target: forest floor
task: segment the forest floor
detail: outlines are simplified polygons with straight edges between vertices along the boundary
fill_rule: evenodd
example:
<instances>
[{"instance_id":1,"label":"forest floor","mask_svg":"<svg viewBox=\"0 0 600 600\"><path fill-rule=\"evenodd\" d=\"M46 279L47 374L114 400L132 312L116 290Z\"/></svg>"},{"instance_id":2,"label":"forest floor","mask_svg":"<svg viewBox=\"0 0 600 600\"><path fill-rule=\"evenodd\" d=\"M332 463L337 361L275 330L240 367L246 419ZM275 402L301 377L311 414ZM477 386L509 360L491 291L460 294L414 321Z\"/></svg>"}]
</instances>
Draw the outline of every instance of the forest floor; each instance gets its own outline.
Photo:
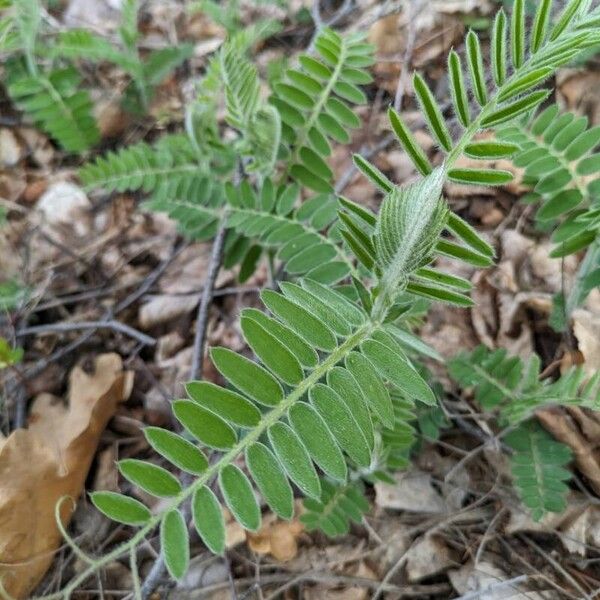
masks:
<instances>
[{"instance_id":1,"label":"forest floor","mask_svg":"<svg viewBox=\"0 0 600 600\"><path fill-rule=\"evenodd\" d=\"M12 110L0 118L0 201L7 216L0 232L0 270L2 281L19 281L25 300L2 321L2 335L24 349L24 360L14 369L3 370L2 431L6 437L0 449L0 556L7 533L22 532L18 550L35 554L48 538L61 544L36 594L55 592L82 569L81 559L59 537L47 498L52 497L55 480L40 478L40 464L53 458L39 454L40 438L56 446L66 489L81 497L68 531L88 554L100 554L132 533L102 517L86 499L86 491L123 489L115 464L116 459L149 456L143 425L174 426L169 403L181 395L192 366L196 312L210 262L211 244L185 241L167 216L138 210L144 194L86 193L75 173L85 157L70 158ZM600 598L600 500L590 481L600 473L598 422L591 416L559 410L551 417L587 463L587 471L577 464L567 511L533 522L511 485L507 458L495 436L495 425L473 407L469 390L459 390L440 365L430 365L445 390L442 412L424 430L412 466L396 475L396 483L368 486L371 511L347 535L333 539L306 530L298 520L282 521L266 511L261 531L247 534L233 519L227 525L227 558L211 556L194 537L190 572L176 585L161 577L152 597L176 599L283 598L362 600L368 598L479 598L483 599ZM549 376L576 364L600 367L600 296L597 289L574 315L570 330L560 335L550 327L551 301L577 269L578 257L549 260L550 240L534 227L532 206L518 201L526 189L517 181L500 189L450 184L445 191L451 206L497 248L496 266L483 271L465 269L459 274L473 280L475 307L463 310L435 304L418 330L422 339L446 358L483 344L526 358L536 351ZM351 145L337 148L330 163L344 195L375 210L381 200L371 184L352 167L351 153L366 154L393 182L404 183L413 176L412 164L390 136L386 110L395 101L418 132L419 140L434 157L436 150L419 117L409 79L414 68L426 73L442 103L449 95L444 75L448 50L461 46L469 26L485 30L499 4L491 0L433 0L411 3L356 0L335 24L338 30L365 30L378 51L367 105L359 108L363 126L355 131ZM143 44L153 48L186 39L194 44L194 56L159 88L148 115L137 120L121 110L118 97L124 81L118 69L90 70L83 75L94 89L102 140L96 153L182 129L186 94L226 35L222 27L184 2L149 0L142 5ZM258 291L267 282L267 268L261 266L248 282L237 284L235 270L221 269L208 313L207 346L222 345L240 352L245 347L237 321L241 307L259 307ZM265 2L251 9L242 1L242 24L268 15L282 22L283 29L254 51L261 72L276 68L309 45L313 31L310 2L294 0L277 7ZM560 70L556 80L556 103L600 123L600 58L592 56L586 64ZM51 17L62 27L86 25L110 39L118 19L117 1L71 0L53 4ZM73 598L121 599L131 597L132 576L127 563L116 560L74 593ZM145 580L157 556L151 539L139 552L141 579ZM26 426L38 436L24 436L4 454L15 429ZM209 381L218 381L216 369L206 359L202 376ZM320 15L325 22L341 8Z\"/></svg>"}]
</instances>

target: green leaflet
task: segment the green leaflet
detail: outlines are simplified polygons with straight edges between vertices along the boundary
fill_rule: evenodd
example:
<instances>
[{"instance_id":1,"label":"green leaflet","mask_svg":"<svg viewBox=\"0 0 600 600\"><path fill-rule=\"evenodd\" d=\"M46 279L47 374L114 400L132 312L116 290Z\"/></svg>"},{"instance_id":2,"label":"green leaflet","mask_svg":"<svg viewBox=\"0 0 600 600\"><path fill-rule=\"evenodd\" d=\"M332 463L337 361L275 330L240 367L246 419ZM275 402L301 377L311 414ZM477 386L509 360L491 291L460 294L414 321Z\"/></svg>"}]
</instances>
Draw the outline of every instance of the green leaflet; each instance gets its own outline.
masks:
<instances>
[{"instance_id":1,"label":"green leaflet","mask_svg":"<svg viewBox=\"0 0 600 600\"><path fill-rule=\"evenodd\" d=\"M305 446L291 428L284 423L278 422L271 426L268 431L269 440L277 457L290 478L306 495L318 498L320 494L320 485L318 477Z\"/></svg>"},{"instance_id":2,"label":"green leaflet","mask_svg":"<svg viewBox=\"0 0 600 600\"><path fill-rule=\"evenodd\" d=\"M370 404L372 409L384 425L388 427L392 427L394 418L393 413L393 408L389 394L374 366L365 356L356 352L351 352L346 359L345 364L347 369L353 374L361 389L364 396Z\"/></svg>"},{"instance_id":3,"label":"green leaflet","mask_svg":"<svg viewBox=\"0 0 600 600\"><path fill-rule=\"evenodd\" d=\"M243 309L242 316L253 319L272 335L282 342L285 346L296 358L304 367L315 367L318 361L318 356L315 350L293 331L276 320L255 309Z\"/></svg>"},{"instance_id":4,"label":"green leaflet","mask_svg":"<svg viewBox=\"0 0 600 600\"><path fill-rule=\"evenodd\" d=\"M261 298L268 309L304 339L308 343L315 347L326 351L330 351L334 349L336 345L336 339L330 328L321 320L313 315L306 309L294 302L270 290L266 290L261 293Z\"/></svg>"},{"instance_id":5,"label":"green leaflet","mask_svg":"<svg viewBox=\"0 0 600 600\"><path fill-rule=\"evenodd\" d=\"M330 307L317 296L307 289L295 284L287 282L281 282L280 287L285 296L304 308L323 323L327 323L328 327L336 334L340 336L346 336L350 334L352 329L348 323L339 315L332 311Z\"/></svg>"},{"instance_id":6,"label":"green leaflet","mask_svg":"<svg viewBox=\"0 0 600 600\"><path fill-rule=\"evenodd\" d=\"M480 106L484 106L488 101L488 93L486 87L482 53L479 38L472 29L468 34L466 39L468 63L475 96Z\"/></svg>"},{"instance_id":7,"label":"green leaflet","mask_svg":"<svg viewBox=\"0 0 600 600\"><path fill-rule=\"evenodd\" d=\"M366 467L370 464L371 452L367 441L353 414L350 413L346 404L333 389L323 384L317 384L311 388L309 395L311 403L328 425L341 448L360 466Z\"/></svg>"},{"instance_id":8,"label":"green leaflet","mask_svg":"<svg viewBox=\"0 0 600 600\"><path fill-rule=\"evenodd\" d=\"M174 465L179 468L190 473L197 475L205 471L208 466L208 461L202 452L192 443L173 432L157 427L145 427L144 434L148 442L154 450L163 456Z\"/></svg>"},{"instance_id":9,"label":"green leaflet","mask_svg":"<svg viewBox=\"0 0 600 600\"><path fill-rule=\"evenodd\" d=\"M257 322L250 318L242 316L241 321L241 325L244 337L254 352L267 367L280 379L284 382L293 385L298 384L303 378L303 370L297 358L275 337L268 332Z\"/></svg>"},{"instance_id":10,"label":"green leaflet","mask_svg":"<svg viewBox=\"0 0 600 600\"><path fill-rule=\"evenodd\" d=\"M540 90L526 95L500 108L491 114L482 119L482 127L487 128L492 128L506 122L511 121L534 108L544 101L550 94L550 90Z\"/></svg>"},{"instance_id":11,"label":"green leaflet","mask_svg":"<svg viewBox=\"0 0 600 600\"><path fill-rule=\"evenodd\" d=\"M161 522L160 531L160 542L162 551L164 555L165 565L171 577L176 580L181 579L187 572L190 558L188 532L186 523L183 516L179 510L171 510L165 514Z\"/></svg>"},{"instance_id":12,"label":"green leaflet","mask_svg":"<svg viewBox=\"0 0 600 600\"><path fill-rule=\"evenodd\" d=\"M583 193L576 189L567 189L559 192L553 196L540 207L536 214L536 218L540 220L554 220L564 214L568 213L578 206L584 199Z\"/></svg>"},{"instance_id":13,"label":"green leaflet","mask_svg":"<svg viewBox=\"0 0 600 600\"><path fill-rule=\"evenodd\" d=\"M476 251L486 256L494 257L495 253L494 248L482 238L472 226L454 213L448 214L447 228L465 243Z\"/></svg>"},{"instance_id":14,"label":"green leaflet","mask_svg":"<svg viewBox=\"0 0 600 600\"><path fill-rule=\"evenodd\" d=\"M106 516L114 521L128 525L143 525L151 518L151 514L147 507L137 500L131 497L108 491L100 491L90 494L90 498L95 507Z\"/></svg>"},{"instance_id":15,"label":"green leaflet","mask_svg":"<svg viewBox=\"0 0 600 600\"><path fill-rule=\"evenodd\" d=\"M371 450L374 448L374 435L373 426L368 408L365 399L359 386L353 375L347 370L340 367L335 367L327 373L327 385L336 392L346 405L349 411L354 417L362 432Z\"/></svg>"},{"instance_id":16,"label":"green leaflet","mask_svg":"<svg viewBox=\"0 0 600 600\"><path fill-rule=\"evenodd\" d=\"M513 143L496 141L484 141L474 142L466 146L465 153L469 157L477 159L489 159L506 158L511 156L519 150L519 146Z\"/></svg>"},{"instance_id":17,"label":"green leaflet","mask_svg":"<svg viewBox=\"0 0 600 600\"><path fill-rule=\"evenodd\" d=\"M519 69L523 65L525 58L525 4L524 0L515 0L512 13L511 30L511 45L512 61L515 69Z\"/></svg>"},{"instance_id":18,"label":"green leaflet","mask_svg":"<svg viewBox=\"0 0 600 600\"><path fill-rule=\"evenodd\" d=\"M185 388L187 393L190 398L203 407L226 420L241 427L252 428L260 423L261 413L254 405L241 395L206 381L194 381L186 383Z\"/></svg>"},{"instance_id":19,"label":"green leaflet","mask_svg":"<svg viewBox=\"0 0 600 600\"><path fill-rule=\"evenodd\" d=\"M390 192L393 188L393 184L389 180L381 171L358 154L353 154L353 161L357 169L359 169L377 188L386 193Z\"/></svg>"},{"instance_id":20,"label":"green leaflet","mask_svg":"<svg viewBox=\"0 0 600 600\"><path fill-rule=\"evenodd\" d=\"M292 427L317 465L326 473L334 479L345 481L347 474L347 466L343 456L329 428L321 416L307 403L298 403L290 409L288 416Z\"/></svg>"},{"instance_id":21,"label":"green leaflet","mask_svg":"<svg viewBox=\"0 0 600 600\"><path fill-rule=\"evenodd\" d=\"M470 119L469 103L467 93L467 89L465 85L461 62L459 55L452 49L448 57L448 69L450 77L450 88L457 116L464 127L469 127Z\"/></svg>"},{"instance_id":22,"label":"green leaflet","mask_svg":"<svg viewBox=\"0 0 600 600\"><path fill-rule=\"evenodd\" d=\"M550 77L555 70L551 67L543 67L526 73L521 77L517 79L508 86L505 86L503 90L498 96L499 103L510 100L524 92L530 90Z\"/></svg>"},{"instance_id":23,"label":"green leaflet","mask_svg":"<svg viewBox=\"0 0 600 600\"><path fill-rule=\"evenodd\" d=\"M547 35L548 25L550 20L552 4L552 0L541 0L537 9L534 21L531 37L531 51L536 53L544 42Z\"/></svg>"},{"instance_id":24,"label":"green leaflet","mask_svg":"<svg viewBox=\"0 0 600 600\"><path fill-rule=\"evenodd\" d=\"M237 442L237 437L233 429L222 419L212 412L203 408L195 402L186 400L178 400L173 403L173 411L176 417L188 432L207 446L212 448L225 450L232 447Z\"/></svg>"},{"instance_id":25,"label":"green leaflet","mask_svg":"<svg viewBox=\"0 0 600 600\"><path fill-rule=\"evenodd\" d=\"M457 183L461 183L469 185L477 185L488 186L503 185L509 183L513 180L513 174L509 171L486 169L451 169L448 173L449 179Z\"/></svg>"},{"instance_id":26,"label":"green leaflet","mask_svg":"<svg viewBox=\"0 0 600 600\"><path fill-rule=\"evenodd\" d=\"M304 279L299 283L308 291L318 298L329 307L329 309L345 321L356 327L364 324L366 315L351 302L342 295L331 288L309 279Z\"/></svg>"},{"instance_id":27,"label":"green leaflet","mask_svg":"<svg viewBox=\"0 0 600 600\"><path fill-rule=\"evenodd\" d=\"M406 290L411 293L428 298L462 307L470 307L474 305L473 301L469 296L444 287L411 281L407 286Z\"/></svg>"},{"instance_id":28,"label":"green leaflet","mask_svg":"<svg viewBox=\"0 0 600 600\"><path fill-rule=\"evenodd\" d=\"M436 245L436 251L441 254L459 259L475 266L482 267L487 267L492 265L493 261L490 256L487 256L460 245L444 240L440 240Z\"/></svg>"},{"instance_id":29,"label":"green leaflet","mask_svg":"<svg viewBox=\"0 0 600 600\"><path fill-rule=\"evenodd\" d=\"M261 514L251 485L245 474L235 465L229 464L221 469L219 473L219 485L227 506L230 510L237 521L245 528L254 531L259 529L261 521Z\"/></svg>"},{"instance_id":30,"label":"green leaflet","mask_svg":"<svg viewBox=\"0 0 600 600\"><path fill-rule=\"evenodd\" d=\"M222 554L225 549L225 526L221 507L214 493L208 487L204 486L197 489L194 494L192 502L192 514L195 527L202 540L211 551L216 554Z\"/></svg>"},{"instance_id":31,"label":"green leaflet","mask_svg":"<svg viewBox=\"0 0 600 600\"><path fill-rule=\"evenodd\" d=\"M388 116L393 130L398 140L412 160L419 172L424 176L428 175L432 172L433 168L424 152L410 131L406 126L398 113L391 107L388 111Z\"/></svg>"},{"instance_id":32,"label":"green leaflet","mask_svg":"<svg viewBox=\"0 0 600 600\"><path fill-rule=\"evenodd\" d=\"M501 9L496 16L492 32L491 53L491 58L492 70L495 84L499 86L503 84L507 75L507 21L505 12Z\"/></svg>"},{"instance_id":33,"label":"green leaflet","mask_svg":"<svg viewBox=\"0 0 600 600\"><path fill-rule=\"evenodd\" d=\"M255 443L246 450L246 463L251 474L265 500L272 510L285 519L290 519L294 513L293 493L287 478L281 469L280 464L271 451L261 443Z\"/></svg>"},{"instance_id":34,"label":"green leaflet","mask_svg":"<svg viewBox=\"0 0 600 600\"><path fill-rule=\"evenodd\" d=\"M135 459L126 459L118 462L118 468L121 474L130 482L152 495L159 497L170 497L178 495L181 490L181 486L178 480L170 473L161 467L150 463Z\"/></svg>"},{"instance_id":35,"label":"green leaflet","mask_svg":"<svg viewBox=\"0 0 600 600\"><path fill-rule=\"evenodd\" d=\"M437 402L435 396L427 384L408 362L406 358L399 354L392 348L377 341L367 340L360 346L365 355L372 363L381 375L385 377L402 392L427 404L433 405Z\"/></svg>"},{"instance_id":36,"label":"green leaflet","mask_svg":"<svg viewBox=\"0 0 600 600\"><path fill-rule=\"evenodd\" d=\"M278 381L263 368L230 350L223 348L212 348L211 357L219 372L241 391L258 402L267 406L273 406L279 403L283 398L283 391Z\"/></svg>"},{"instance_id":37,"label":"green leaflet","mask_svg":"<svg viewBox=\"0 0 600 600\"><path fill-rule=\"evenodd\" d=\"M452 147L452 140L438 105L431 91L421 76L417 72L413 79L413 86L420 105L425 115L431 132L444 150L450 151Z\"/></svg>"}]
</instances>

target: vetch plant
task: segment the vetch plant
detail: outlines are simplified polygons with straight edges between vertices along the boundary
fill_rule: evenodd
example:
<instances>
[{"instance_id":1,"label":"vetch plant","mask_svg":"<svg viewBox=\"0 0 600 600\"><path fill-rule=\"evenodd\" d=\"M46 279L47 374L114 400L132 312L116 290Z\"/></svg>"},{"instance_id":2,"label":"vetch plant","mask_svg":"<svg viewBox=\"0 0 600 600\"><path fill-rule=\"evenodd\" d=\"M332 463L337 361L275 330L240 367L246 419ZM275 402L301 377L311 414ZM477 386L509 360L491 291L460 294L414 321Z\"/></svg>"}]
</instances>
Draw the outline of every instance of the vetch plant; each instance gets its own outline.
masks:
<instances>
[{"instance_id":1,"label":"vetch plant","mask_svg":"<svg viewBox=\"0 0 600 600\"><path fill-rule=\"evenodd\" d=\"M512 156L520 147L507 141L474 141L475 135L521 117L547 99L550 89L536 90L557 68L597 42L598 11L589 13L587 2L571 1L552 27L549 21L551 2L540 3L531 35L527 37L523 1L516 1L510 27L503 11L496 18L492 43L493 91L487 88L481 44L473 31L467 37L468 87L458 53L450 53L449 68L455 111L464 129L459 139L453 141L444 117L423 77L415 75L414 88L430 129L446 158L435 168L396 112L390 111L391 126L421 175L418 181L398 188L366 160L356 156L357 165L385 194L378 215L347 199L330 198L332 174L325 161L332 139L343 143L356 118L347 104L366 100L358 85L369 80L364 68L372 62L371 49L357 36L342 37L325 29L314 44L321 59L306 55L300 59L301 68L289 70L268 101L280 118L267 108L256 88L257 71L245 62L238 73L233 68L235 48L226 45L220 58L220 77L224 85L229 124L237 131L234 160L210 178L212 156L201 158L197 151L201 139L189 134L182 157L161 164L157 146L121 151L84 168L82 176L86 183L114 189L161 191L150 203L176 217L187 230L207 238L223 225L232 232L229 250L240 244L239 256L266 252L272 262L276 254L298 280L279 282L279 291L265 289L260 296L266 310L242 309L239 326L255 360L225 348L212 348L210 355L226 386L195 380L186 385L187 398L173 401L173 413L186 432L182 435L151 426L144 431L149 445L172 465L191 476L187 483L151 461L128 459L119 462L119 471L132 485L166 501L155 514L133 497L112 492L94 492L90 499L103 514L120 523L138 528L130 539L97 560L86 555L66 538L87 566L53 599L66 596L102 566L128 552L136 575L136 547L157 528L167 568L175 580L184 576L190 560L188 529L181 505L191 501L193 524L208 549L218 554L225 550L224 505L245 529L258 530L262 518L256 491L279 517L292 518L294 486L309 499L308 524L335 533L345 530L349 519L359 519L365 505L352 489L361 478L402 463L402 438L389 435L413 420L413 406L436 406L436 396L409 355L430 350L403 326L419 296L469 307L469 282L431 266L438 253L482 267L492 264L494 250L465 222L450 211L442 195L446 180L489 185L504 184L513 176L507 172L455 167L462 154L481 159ZM281 134L277 155L261 152L253 157L251 140L266 117ZM324 194L298 204L300 186ZM165 194L162 181L173 170L175 186ZM469 91L480 105L475 114L469 110ZM187 188L195 175L210 184ZM329 266L321 271L316 257Z\"/></svg>"},{"instance_id":2,"label":"vetch plant","mask_svg":"<svg viewBox=\"0 0 600 600\"><path fill-rule=\"evenodd\" d=\"M551 238L556 244L550 255L555 258L562 258L585 250L585 255L572 288L566 296L558 299L563 313L561 330L574 309L581 305L592 290L600 285L600 154L594 152L600 144L600 127L588 127L588 119L568 112L561 113L557 105L551 105L528 120L525 127L510 126L500 130L498 135L503 139L519 145L520 151L513 156L514 165L524 169L524 182L533 188L532 194L527 196L527 201L540 204L535 216L541 228L555 228Z\"/></svg>"},{"instance_id":3,"label":"vetch plant","mask_svg":"<svg viewBox=\"0 0 600 600\"><path fill-rule=\"evenodd\" d=\"M138 47L139 39L138 20L139 4L138 0L124 0L121 10L122 15L121 24L118 31L119 35L120 47L87 29L72 29L61 33L51 51L51 56L66 58L73 61L84 60L95 62L109 62L122 68L131 78L131 84L126 88L123 101L124 107L136 114L142 114L147 110L156 88L178 66L192 54L193 48L192 44L183 44L150 51L146 56L142 56Z\"/></svg>"},{"instance_id":4,"label":"vetch plant","mask_svg":"<svg viewBox=\"0 0 600 600\"><path fill-rule=\"evenodd\" d=\"M518 357L511 357L502 349L493 351L481 346L472 352L459 354L448 363L450 374L463 388L473 388L476 402L486 411L499 411L499 425L503 428L499 436L512 450L511 465L514 482L524 504L529 508L534 519L539 520L548 512L561 512L566 508L568 487L566 483L572 476L566 468L572 457L569 447L554 440L551 434L542 428L535 417L536 411L555 406L576 406L600 410L600 373L586 381L583 367L574 368L554 381L540 379L540 359L536 354L526 363Z\"/></svg>"},{"instance_id":5,"label":"vetch plant","mask_svg":"<svg viewBox=\"0 0 600 600\"><path fill-rule=\"evenodd\" d=\"M8 94L18 108L30 117L32 121L54 139L66 152L77 153L85 151L99 141L99 133L92 111L93 106L88 91L81 89L81 77L72 65L56 64L47 67L39 65L37 60L40 51L41 8L37 0L24 0L20 2L12 2L0 23L0 51L7 53L10 57L6 64L6 80Z\"/></svg>"}]
</instances>

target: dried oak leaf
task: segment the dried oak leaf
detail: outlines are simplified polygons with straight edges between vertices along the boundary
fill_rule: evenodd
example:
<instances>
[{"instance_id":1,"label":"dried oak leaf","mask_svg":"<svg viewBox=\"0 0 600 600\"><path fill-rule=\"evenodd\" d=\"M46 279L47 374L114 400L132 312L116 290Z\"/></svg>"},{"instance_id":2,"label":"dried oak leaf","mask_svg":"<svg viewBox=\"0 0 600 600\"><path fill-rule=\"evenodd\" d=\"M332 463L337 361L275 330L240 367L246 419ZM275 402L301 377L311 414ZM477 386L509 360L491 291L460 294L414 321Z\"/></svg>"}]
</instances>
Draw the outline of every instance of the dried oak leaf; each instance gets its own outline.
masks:
<instances>
[{"instance_id":1,"label":"dried oak leaf","mask_svg":"<svg viewBox=\"0 0 600 600\"><path fill-rule=\"evenodd\" d=\"M93 374L88 374L78 367L71 372L67 407L55 396L43 393L34 400L27 429L19 429L0 442L0 575L5 591L15 598L26 598L40 581L53 560L53 554L61 542L61 536L56 524L54 511L57 501L64 495L76 499L80 496L101 435L108 421L114 414L119 403L127 398L131 390L133 373L123 371L121 358L114 353L98 356ZM61 508L61 519L66 526L71 516L73 505L66 501Z\"/></svg>"},{"instance_id":2,"label":"dried oak leaf","mask_svg":"<svg viewBox=\"0 0 600 600\"><path fill-rule=\"evenodd\" d=\"M305 529L299 520L285 521L278 519L273 515L269 515L263 520L263 524L260 530L254 533L248 532L248 544L251 550L260 555L270 555L277 561L282 562L286 562L292 559L297 555L298 549L297 539Z\"/></svg>"}]
</instances>

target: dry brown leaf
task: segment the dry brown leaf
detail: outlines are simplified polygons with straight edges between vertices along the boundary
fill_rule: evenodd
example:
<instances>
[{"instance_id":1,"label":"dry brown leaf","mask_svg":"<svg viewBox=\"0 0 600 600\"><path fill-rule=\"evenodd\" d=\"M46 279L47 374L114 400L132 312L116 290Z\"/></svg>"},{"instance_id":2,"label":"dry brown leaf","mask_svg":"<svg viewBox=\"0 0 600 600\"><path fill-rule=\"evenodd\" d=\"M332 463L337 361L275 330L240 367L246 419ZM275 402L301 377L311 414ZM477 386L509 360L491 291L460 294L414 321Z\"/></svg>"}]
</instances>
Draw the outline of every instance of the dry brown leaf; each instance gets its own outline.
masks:
<instances>
[{"instance_id":1,"label":"dry brown leaf","mask_svg":"<svg viewBox=\"0 0 600 600\"><path fill-rule=\"evenodd\" d=\"M558 79L559 87L558 91L566 110L570 110L589 117L592 125L600 124L600 103L598 100L600 93L600 78L599 74L596 70L586 71L578 69L565 70Z\"/></svg>"},{"instance_id":2,"label":"dry brown leaf","mask_svg":"<svg viewBox=\"0 0 600 600\"><path fill-rule=\"evenodd\" d=\"M447 570L455 564L450 549L439 536L431 534L426 534L415 540L405 555L406 561L406 573L409 582L416 582L428 577Z\"/></svg>"},{"instance_id":3,"label":"dry brown leaf","mask_svg":"<svg viewBox=\"0 0 600 600\"><path fill-rule=\"evenodd\" d=\"M15 166L20 160L23 154L23 147L12 130L3 127L0 131L0 167L4 168Z\"/></svg>"},{"instance_id":4,"label":"dry brown leaf","mask_svg":"<svg viewBox=\"0 0 600 600\"><path fill-rule=\"evenodd\" d=\"M482 561L476 564L470 562L464 565L460 569L449 571L449 578L455 590L462 595L475 597L475 592L480 592L476 596L479 600L543 600L546 596L537 592L521 592L518 585L512 585L502 586L502 583L512 578L492 563Z\"/></svg>"},{"instance_id":5,"label":"dry brown leaf","mask_svg":"<svg viewBox=\"0 0 600 600\"><path fill-rule=\"evenodd\" d=\"M76 500L80 495L101 435L108 421L114 414L118 404L129 396L133 373L123 371L121 358L114 353L98 356L93 374L88 374L78 367L71 372L68 407L50 394L43 394L36 398L31 409L28 429L15 430L0 446L0 574L7 592L16 598L26 598L43 577L61 540L54 513L56 504L61 497L68 496ZM61 515L64 525L70 520L73 506L68 502L63 505Z\"/></svg>"},{"instance_id":6,"label":"dry brown leaf","mask_svg":"<svg viewBox=\"0 0 600 600\"><path fill-rule=\"evenodd\" d=\"M403 510L422 513L439 514L447 512L447 508L443 499L433 486L431 476L427 473L413 469L409 471L396 473L394 477L397 483L393 485L381 482L375 483L376 503L379 507L397 510Z\"/></svg>"},{"instance_id":7,"label":"dry brown leaf","mask_svg":"<svg viewBox=\"0 0 600 600\"><path fill-rule=\"evenodd\" d=\"M371 596L368 588L364 586L346 586L340 587L324 582L316 585L305 590L303 596L304 600L366 600ZM363 561L359 561L357 564L346 567L341 574L345 576L360 579L378 580L377 574Z\"/></svg>"},{"instance_id":8,"label":"dry brown leaf","mask_svg":"<svg viewBox=\"0 0 600 600\"><path fill-rule=\"evenodd\" d=\"M282 521L273 516L271 518L265 517L261 529L255 533L249 531L247 535L249 549L260 555L271 555L276 560L280 562L286 562L296 557L298 549L297 539L304 529L303 525L299 520L295 519L291 521Z\"/></svg>"},{"instance_id":9,"label":"dry brown leaf","mask_svg":"<svg viewBox=\"0 0 600 600\"><path fill-rule=\"evenodd\" d=\"M600 368L600 315L594 314L586 310L579 309L573 312L573 324L574 334L577 339L579 349L584 359L584 367L588 376L594 375Z\"/></svg>"}]
</instances>

